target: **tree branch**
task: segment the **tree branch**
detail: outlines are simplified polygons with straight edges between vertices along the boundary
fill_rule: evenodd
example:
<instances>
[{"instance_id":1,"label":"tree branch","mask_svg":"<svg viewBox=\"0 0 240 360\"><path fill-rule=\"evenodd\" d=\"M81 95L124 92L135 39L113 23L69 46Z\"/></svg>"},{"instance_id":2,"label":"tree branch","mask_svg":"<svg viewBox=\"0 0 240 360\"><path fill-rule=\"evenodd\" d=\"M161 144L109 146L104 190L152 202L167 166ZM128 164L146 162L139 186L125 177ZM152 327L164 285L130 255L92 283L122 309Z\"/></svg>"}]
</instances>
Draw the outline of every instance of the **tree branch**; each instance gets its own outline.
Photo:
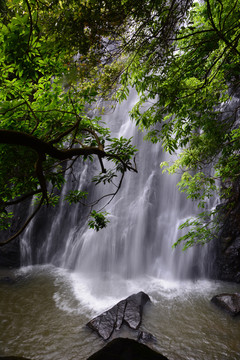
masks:
<instances>
[{"instance_id":1,"label":"tree branch","mask_svg":"<svg viewBox=\"0 0 240 360\"><path fill-rule=\"evenodd\" d=\"M105 151L101 150L97 147L72 148L65 150L60 150L52 146L52 144L43 141L29 134L12 130L8 130L0 129L0 143L4 144L15 145L23 146L28 147L34 150L38 153L46 154L58 160L66 160L71 158L74 156L85 156L93 154L105 157L106 155Z\"/></svg>"},{"instance_id":2,"label":"tree branch","mask_svg":"<svg viewBox=\"0 0 240 360\"><path fill-rule=\"evenodd\" d=\"M32 197L32 196L42 192L42 190L40 189L36 190L35 190L23 195L20 197L14 200L6 202L4 202L4 206L8 206L15 205L25 200L30 197Z\"/></svg>"},{"instance_id":3,"label":"tree branch","mask_svg":"<svg viewBox=\"0 0 240 360\"><path fill-rule=\"evenodd\" d=\"M25 229L30 222L34 217L40 209L42 205L44 200L44 196L42 196L42 197L39 204L32 214L29 217L24 224L20 229L19 231L18 231L12 236L5 241L0 243L0 247L5 245L9 243L19 236Z\"/></svg>"},{"instance_id":4,"label":"tree branch","mask_svg":"<svg viewBox=\"0 0 240 360\"><path fill-rule=\"evenodd\" d=\"M57 138L54 139L47 143L50 144L52 144L50 145L58 143L60 140L69 134L76 128L80 125L79 124L80 120L77 120L77 121L74 125L64 132L60 134Z\"/></svg>"},{"instance_id":5,"label":"tree branch","mask_svg":"<svg viewBox=\"0 0 240 360\"><path fill-rule=\"evenodd\" d=\"M207 8L210 21L214 30L215 30L219 37L219 38L223 40L227 46L231 49L238 55L240 55L240 53L237 48L233 43L236 39L236 37L232 43L229 42L224 35L223 32L218 29L214 21L212 12L210 2L209 0L206 0L207 4Z\"/></svg>"}]
</instances>

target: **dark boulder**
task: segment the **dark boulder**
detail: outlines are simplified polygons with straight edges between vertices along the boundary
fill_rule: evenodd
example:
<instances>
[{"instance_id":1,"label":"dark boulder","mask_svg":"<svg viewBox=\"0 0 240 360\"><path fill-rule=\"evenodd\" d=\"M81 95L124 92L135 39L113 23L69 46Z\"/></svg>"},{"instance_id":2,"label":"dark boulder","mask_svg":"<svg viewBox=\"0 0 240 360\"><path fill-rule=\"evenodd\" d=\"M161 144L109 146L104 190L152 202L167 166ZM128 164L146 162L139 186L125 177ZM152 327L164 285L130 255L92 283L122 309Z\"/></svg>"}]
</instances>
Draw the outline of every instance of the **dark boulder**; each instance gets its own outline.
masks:
<instances>
[{"instance_id":1,"label":"dark boulder","mask_svg":"<svg viewBox=\"0 0 240 360\"><path fill-rule=\"evenodd\" d=\"M215 296L211 299L211 303L212 302L219 307L225 311L229 313L233 316L239 315L240 313L240 293L236 293L232 294L223 293Z\"/></svg>"},{"instance_id":2,"label":"dark boulder","mask_svg":"<svg viewBox=\"0 0 240 360\"><path fill-rule=\"evenodd\" d=\"M145 345L138 342L132 339L124 338L116 338L109 343L103 348L94 354L90 356L87 360L133 360L168 360L166 357L156 352Z\"/></svg>"},{"instance_id":3,"label":"dark boulder","mask_svg":"<svg viewBox=\"0 0 240 360\"><path fill-rule=\"evenodd\" d=\"M142 320L142 316L143 308L146 303L150 301L149 296L143 292L141 292L132 295L116 304L116 305L107 311L96 317L86 324L88 327L97 332L99 336L105 340L109 339L112 334L115 330L119 330L123 323L127 325L132 329L138 329L140 325Z\"/></svg>"}]
</instances>

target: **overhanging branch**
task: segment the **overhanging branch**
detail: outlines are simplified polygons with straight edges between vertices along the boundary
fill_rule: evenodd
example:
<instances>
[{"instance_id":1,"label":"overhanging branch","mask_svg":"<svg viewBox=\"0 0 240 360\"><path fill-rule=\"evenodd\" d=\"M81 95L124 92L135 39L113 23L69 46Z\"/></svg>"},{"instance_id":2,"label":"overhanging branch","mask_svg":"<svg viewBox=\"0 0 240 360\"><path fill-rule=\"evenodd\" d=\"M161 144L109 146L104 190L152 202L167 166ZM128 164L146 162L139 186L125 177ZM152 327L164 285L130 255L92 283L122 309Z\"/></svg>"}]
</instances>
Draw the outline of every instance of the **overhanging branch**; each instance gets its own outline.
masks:
<instances>
[{"instance_id":1,"label":"overhanging branch","mask_svg":"<svg viewBox=\"0 0 240 360\"><path fill-rule=\"evenodd\" d=\"M0 246L6 245L18 237L25 229L30 222L35 216L43 204L44 200L48 202L47 187L46 180L42 164L46 159L46 155L60 161L68 160L72 158L77 158L80 156L97 155L101 164L102 172L106 172L102 162L102 158L107 158L107 160L114 159L122 163L121 178L119 183L115 192L102 197L99 201L95 202L95 205L106 196L110 196L110 199L107 204L114 198L120 189L125 172L128 170L137 172L137 169L131 166L129 159L123 160L120 155L108 153L103 150L103 146L95 132L88 129L83 129L89 132L94 136L97 141L98 146L83 147L66 149L58 149L53 146L52 142L46 142L30 134L22 132L11 130L0 129L0 144L28 147L37 153L38 157L35 165L35 169L38 180L39 181L40 189L36 190L17 199L9 202L4 205L13 205L22 201L32 194L41 193L41 199L39 204L23 225L20 230L8 239L0 244ZM70 128L73 132L77 125ZM64 136L72 131L63 132ZM60 133L58 139L62 138Z\"/></svg>"},{"instance_id":2,"label":"overhanging branch","mask_svg":"<svg viewBox=\"0 0 240 360\"><path fill-rule=\"evenodd\" d=\"M20 197L10 201L6 202L4 202L4 206L6 207L7 206L15 205L33 196L34 195L35 195L42 192L42 190L40 189L36 189L38 190L35 190L23 195Z\"/></svg>"},{"instance_id":3,"label":"overhanging branch","mask_svg":"<svg viewBox=\"0 0 240 360\"><path fill-rule=\"evenodd\" d=\"M58 160L66 160L71 158L74 156L86 156L94 154L102 157L107 156L105 152L96 147L73 148L65 150L60 150L55 147L50 143L45 142L29 134L12 130L8 130L0 129L0 143L2 144L17 145L31 148L32 149L39 153L46 154Z\"/></svg>"},{"instance_id":4,"label":"overhanging branch","mask_svg":"<svg viewBox=\"0 0 240 360\"><path fill-rule=\"evenodd\" d=\"M4 242L0 242L0 247L5 245L9 243L15 239L25 230L27 226L30 222L35 216L40 209L42 205L44 200L44 196L43 195L37 207L29 217L24 224L20 229L20 230L15 233L14 235L9 238Z\"/></svg>"}]
</instances>

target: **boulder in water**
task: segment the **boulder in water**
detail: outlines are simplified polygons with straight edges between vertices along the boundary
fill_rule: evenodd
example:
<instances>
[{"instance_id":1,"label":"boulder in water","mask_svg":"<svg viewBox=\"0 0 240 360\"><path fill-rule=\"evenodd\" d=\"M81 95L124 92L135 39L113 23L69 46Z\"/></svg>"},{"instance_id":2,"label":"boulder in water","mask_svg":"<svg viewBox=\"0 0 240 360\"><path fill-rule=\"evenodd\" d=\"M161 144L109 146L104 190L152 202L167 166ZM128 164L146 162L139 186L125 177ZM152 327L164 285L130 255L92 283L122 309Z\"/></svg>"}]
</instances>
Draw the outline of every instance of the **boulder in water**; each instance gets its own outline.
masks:
<instances>
[{"instance_id":1,"label":"boulder in water","mask_svg":"<svg viewBox=\"0 0 240 360\"><path fill-rule=\"evenodd\" d=\"M168 360L166 357L156 352L145 345L138 342L132 339L124 338L116 338L109 343L103 348L91 356L86 360L130 360L134 359L139 360Z\"/></svg>"},{"instance_id":2,"label":"boulder in water","mask_svg":"<svg viewBox=\"0 0 240 360\"><path fill-rule=\"evenodd\" d=\"M239 315L240 313L240 293L234 293L232 294L224 293L214 296L211 300L212 302L225 311L229 313L233 316Z\"/></svg>"},{"instance_id":3,"label":"boulder in water","mask_svg":"<svg viewBox=\"0 0 240 360\"><path fill-rule=\"evenodd\" d=\"M107 311L96 317L86 324L88 327L97 332L99 336L106 340L110 338L114 330L119 330L124 322L127 325L132 329L138 329L140 325L142 320L142 316L143 308L146 303L150 301L149 296L143 292L141 292L132 295L116 304L116 305Z\"/></svg>"}]
</instances>

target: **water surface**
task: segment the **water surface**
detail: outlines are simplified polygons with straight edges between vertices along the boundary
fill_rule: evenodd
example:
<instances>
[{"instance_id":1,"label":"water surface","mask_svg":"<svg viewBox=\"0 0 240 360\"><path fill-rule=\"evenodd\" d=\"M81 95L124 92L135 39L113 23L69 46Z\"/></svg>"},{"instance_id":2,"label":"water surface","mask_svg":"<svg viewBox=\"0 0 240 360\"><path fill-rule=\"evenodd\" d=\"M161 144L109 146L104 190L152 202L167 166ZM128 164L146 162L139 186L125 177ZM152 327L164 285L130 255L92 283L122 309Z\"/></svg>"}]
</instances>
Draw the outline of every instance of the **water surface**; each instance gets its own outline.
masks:
<instances>
[{"instance_id":1,"label":"water surface","mask_svg":"<svg viewBox=\"0 0 240 360\"><path fill-rule=\"evenodd\" d=\"M148 276L131 279L122 279L106 273L100 284L98 278L89 278L85 275L50 266L23 267L20 271L0 271L0 277L7 276L13 278L14 282L0 285L0 356L16 355L38 360L63 360L85 359L106 344L89 330L85 325L91 318L112 306L124 297L142 290L148 293L152 301L152 305L146 307L141 328L146 331L151 332L157 339L157 343L149 346L165 355L170 360L185 359L192 360L215 359L222 360L226 359L237 360L240 356L240 320L222 312L210 302L212 296L219 293L240 291L240 285L202 280L194 281L167 281ZM114 336L126 336L136 338L136 333L125 328Z\"/></svg>"}]
</instances>

